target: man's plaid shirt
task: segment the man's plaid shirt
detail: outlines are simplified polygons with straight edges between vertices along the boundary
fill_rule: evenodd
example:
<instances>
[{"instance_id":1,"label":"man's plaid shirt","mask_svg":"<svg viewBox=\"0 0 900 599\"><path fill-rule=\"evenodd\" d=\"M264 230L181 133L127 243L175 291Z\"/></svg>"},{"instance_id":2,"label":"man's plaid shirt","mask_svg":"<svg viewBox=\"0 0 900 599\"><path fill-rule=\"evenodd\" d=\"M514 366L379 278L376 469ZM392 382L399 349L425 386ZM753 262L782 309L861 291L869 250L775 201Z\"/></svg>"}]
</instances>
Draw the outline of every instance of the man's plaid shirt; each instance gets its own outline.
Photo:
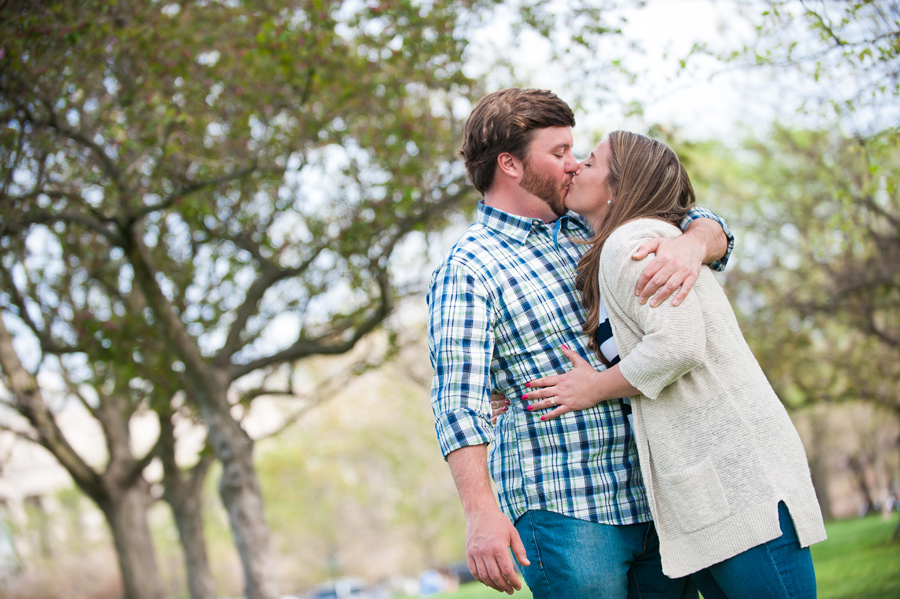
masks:
<instances>
[{"instance_id":1,"label":"man's plaid shirt","mask_svg":"<svg viewBox=\"0 0 900 599\"><path fill-rule=\"evenodd\" d=\"M480 203L477 218L433 274L429 296L429 351L435 372L431 396L439 443L444 456L461 447L490 443L489 464L503 511L514 521L527 510L546 510L593 522L623 525L651 520L632 433L624 413L622 400L605 401L588 410L571 412L551 421L540 421L540 414L528 413L519 399L526 391L525 382L566 371L572 366L559 349L562 344L576 351L599 371L605 367L587 347L588 338L581 332L584 314L575 285L575 268L586 246L574 244L569 238L587 240L592 232L573 212L551 223L511 215ZM491 426L490 391L495 390L511 399L511 407ZM722 270L734 244L725 222L708 211L696 209L682 222L682 230L697 217L712 217L722 224L729 238L728 254L712 267Z\"/></svg>"}]
</instances>

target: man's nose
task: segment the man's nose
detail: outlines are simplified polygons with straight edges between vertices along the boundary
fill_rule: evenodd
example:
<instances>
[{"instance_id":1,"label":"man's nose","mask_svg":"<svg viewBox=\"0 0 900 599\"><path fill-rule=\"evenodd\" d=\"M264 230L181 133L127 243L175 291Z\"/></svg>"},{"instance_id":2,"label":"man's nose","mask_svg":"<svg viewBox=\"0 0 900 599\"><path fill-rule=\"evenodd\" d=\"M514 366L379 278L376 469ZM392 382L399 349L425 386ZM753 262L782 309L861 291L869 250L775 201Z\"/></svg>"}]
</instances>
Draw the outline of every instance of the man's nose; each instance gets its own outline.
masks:
<instances>
[{"instance_id":1,"label":"man's nose","mask_svg":"<svg viewBox=\"0 0 900 599\"><path fill-rule=\"evenodd\" d=\"M576 162L574 169L571 171L573 175L577 175L581 173L584 167L584 162Z\"/></svg>"}]
</instances>

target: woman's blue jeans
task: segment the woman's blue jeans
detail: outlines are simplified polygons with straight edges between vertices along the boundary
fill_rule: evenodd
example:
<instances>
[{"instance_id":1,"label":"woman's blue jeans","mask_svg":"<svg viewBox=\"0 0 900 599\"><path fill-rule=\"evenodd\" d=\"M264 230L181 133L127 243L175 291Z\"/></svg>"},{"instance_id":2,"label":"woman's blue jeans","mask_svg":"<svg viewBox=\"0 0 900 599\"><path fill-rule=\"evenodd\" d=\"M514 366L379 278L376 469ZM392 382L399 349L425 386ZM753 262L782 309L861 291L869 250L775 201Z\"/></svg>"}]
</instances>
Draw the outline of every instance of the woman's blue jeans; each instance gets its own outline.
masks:
<instances>
[{"instance_id":1,"label":"woman's blue jeans","mask_svg":"<svg viewBox=\"0 0 900 599\"><path fill-rule=\"evenodd\" d=\"M786 506L782 501L778 507L782 536L752 548L724 561L691 575L692 580L706 599L815 599L817 591L814 568L809 548L801 548L794 525Z\"/></svg>"},{"instance_id":2,"label":"woman's blue jeans","mask_svg":"<svg viewBox=\"0 0 900 599\"><path fill-rule=\"evenodd\" d=\"M525 579L535 599L697 599L697 589L686 579L669 579L662 571L658 537L653 522L627 525L613 525L588 522L546 511L529 511L520 517L515 524L525 547L531 565L522 569Z\"/></svg>"},{"instance_id":3,"label":"woman's blue jeans","mask_svg":"<svg viewBox=\"0 0 900 599\"><path fill-rule=\"evenodd\" d=\"M809 549L800 547L795 528L785 504L778 505L782 536L682 579L670 579L662 573L658 536L652 522L629 525L612 525L592 523L545 511L528 511L515 524L532 565L521 568L535 599L696 599L698 587L705 599L816 599L815 575Z\"/></svg>"}]
</instances>

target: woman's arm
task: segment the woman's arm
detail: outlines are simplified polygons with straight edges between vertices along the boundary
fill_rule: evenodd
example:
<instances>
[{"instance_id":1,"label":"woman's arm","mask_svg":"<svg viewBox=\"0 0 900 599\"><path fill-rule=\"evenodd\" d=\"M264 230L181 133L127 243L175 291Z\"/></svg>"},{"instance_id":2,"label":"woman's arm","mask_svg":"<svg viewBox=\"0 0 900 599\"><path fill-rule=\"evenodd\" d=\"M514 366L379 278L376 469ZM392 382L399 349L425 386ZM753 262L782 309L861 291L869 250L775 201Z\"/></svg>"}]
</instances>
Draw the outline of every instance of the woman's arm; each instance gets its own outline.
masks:
<instances>
[{"instance_id":1,"label":"woman's arm","mask_svg":"<svg viewBox=\"0 0 900 599\"><path fill-rule=\"evenodd\" d=\"M688 372L702 361L705 350L705 330L697 293L689 293L681 306L675 307L671 298L655 309L643 303L634 293L634 286L640 277L644 265L630 259L635 250L648 237L637 222L608 240L600 264L601 288L611 323L627 335L632 331L640 331L638 340L615 339L622 360L610 369L598 373L582 357L566 348L564 352L574 366L569 372L531 382L528 386L539 388L522 396L524 400L541 399L531 410L554 408L545 418L594 406L601 401L641 394L655 399L662 389Z\"/></svg>"},{"instance_id":2,"label":"woman's arm","mask_svg":"<svg viewBox=\"0 0 900 599\"><path fill-rule=\"evenodd\" d=\"M672 297L655 308L640 302L634 293L634 286L641 276L642 264L631 259L633 252L650 236L666 236L671 227L660 222L647 219L635 221L622 226L606 242L600 262L600 289L614 332L621 360L618 365L622 376L648 398L655 399L661 390L700 364L706 352L706 328L698 293L693 288L678 307L674 307ZM710 272L702 272L701 277L712 277Z\"/></svg>"},{"instance_id":3,"label":"woman's arm","mask_svg":"<svg viewBox=\"0 0 900 599\"><path fill-rule=\"evenodd\" d=\"M535 401L525 409L531 411L553 409L540 417L542 421L558 417L568 412L590 408L602 401L620 398L638 394L639 390L630 384L621 373L618 364L606 370L598 372L576 352L562 345L562 351L574 367L564 374L545 377L529 382L526 386L536 389L523 395L522 400Z\"/></svg>"}]
</instances>

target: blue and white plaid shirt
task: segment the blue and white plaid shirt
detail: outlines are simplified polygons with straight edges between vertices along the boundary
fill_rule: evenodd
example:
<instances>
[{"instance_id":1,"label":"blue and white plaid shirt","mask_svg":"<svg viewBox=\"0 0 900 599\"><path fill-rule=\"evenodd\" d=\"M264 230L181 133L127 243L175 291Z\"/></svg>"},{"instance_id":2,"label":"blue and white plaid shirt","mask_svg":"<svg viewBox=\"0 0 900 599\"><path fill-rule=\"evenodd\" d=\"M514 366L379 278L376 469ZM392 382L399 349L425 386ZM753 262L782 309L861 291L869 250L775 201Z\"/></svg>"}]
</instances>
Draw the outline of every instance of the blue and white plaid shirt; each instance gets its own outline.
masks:
<instances>
[{"instance_id":1,"label":"blue and white plaid shirt","mask_svg":"<svg viewBox=\"0 0 900 599\"><path fill-rule=\"evenodd\" d=\"M462 447L490 443L489 468L497 487L501 508L513 522L527 510L546 510L593 522L623 524L649 521L651 516L640 471L636 449L623 400L601 402L588 410L571 412L550 421L540 421L540 415L524 411L524 402L517 401L526 391L525 382L567 371L571 365L559 349L561 345L569 346L599 370L605 368L590 349L581 325L585 317L575 285L575 268L586 246L571 243L570 238L584 240L591 236L590 228L573 212L551 223L512 215L480 203L476 222L467 230L433 274L429 296L429 351L435 372L431 396L439 445L444 455ZM682 230L695 218L710 217L721 223L729 238L728 253L713 268L723 269L734 243L726 223L710 212L696 208L682 223ZM492 426L490 400L492 389L511 399L510 409ZM603 348L607 358L616 351L608 342Z\"/></svg>"}]
</instances>

